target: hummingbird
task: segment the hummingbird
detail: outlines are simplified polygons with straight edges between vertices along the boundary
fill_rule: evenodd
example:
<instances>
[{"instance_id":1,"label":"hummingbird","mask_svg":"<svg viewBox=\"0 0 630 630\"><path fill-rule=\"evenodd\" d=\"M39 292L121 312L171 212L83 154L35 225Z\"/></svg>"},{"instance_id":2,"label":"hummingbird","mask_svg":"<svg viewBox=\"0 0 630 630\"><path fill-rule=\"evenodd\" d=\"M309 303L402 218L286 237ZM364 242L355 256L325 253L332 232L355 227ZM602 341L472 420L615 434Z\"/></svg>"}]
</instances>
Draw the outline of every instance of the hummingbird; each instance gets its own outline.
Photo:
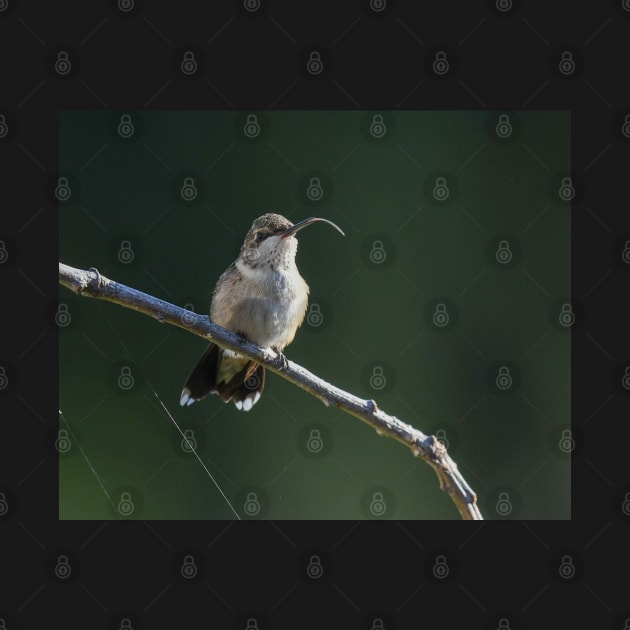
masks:
<instances>
[{"instance_id":1,"label":"hummingbird","mask_svg":"<svg viewBox=\"0 0 630 630\"><path fill-rule=\"evenodd\" d=\"M328 223L345 236L339 227L327 219L312 217L294 224L282 215L267 213L255 219L245 238L237 258L218 279L212 297L209 317L213 322L264 348L271 348L277 353L280 362L286 364L283 350L293 339L306 314L309 288L299 272L295 261L298 243L296 237L298 231L318 221ZM249 411L260 398L264 387L265 371L264 366L211 342L184 384L180 399L180 406L188 406L210 394L218 394L224 402L233 401L238 410Z\"/></svg>"}]
</instances>

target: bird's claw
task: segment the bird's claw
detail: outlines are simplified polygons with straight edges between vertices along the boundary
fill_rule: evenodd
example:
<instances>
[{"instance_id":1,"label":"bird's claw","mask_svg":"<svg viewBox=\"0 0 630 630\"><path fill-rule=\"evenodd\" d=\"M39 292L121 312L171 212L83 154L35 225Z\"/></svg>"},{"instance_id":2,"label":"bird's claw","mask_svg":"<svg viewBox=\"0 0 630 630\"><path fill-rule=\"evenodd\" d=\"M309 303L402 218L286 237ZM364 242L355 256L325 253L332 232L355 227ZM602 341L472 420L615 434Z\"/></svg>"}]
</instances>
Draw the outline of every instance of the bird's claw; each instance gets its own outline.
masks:
<instances>
[{"instance_id":1,"label":"bird's claw","mask_svg":"<svg viewBox=\"0 0 630 630\"><path fill-rule=\"evenodd\" d=\"M275 358L276 363L280 369L285 370L288 368L288 360L284 354L279 349L271 347L276 354L276 360Z\"/></svg>"}]
</instances>

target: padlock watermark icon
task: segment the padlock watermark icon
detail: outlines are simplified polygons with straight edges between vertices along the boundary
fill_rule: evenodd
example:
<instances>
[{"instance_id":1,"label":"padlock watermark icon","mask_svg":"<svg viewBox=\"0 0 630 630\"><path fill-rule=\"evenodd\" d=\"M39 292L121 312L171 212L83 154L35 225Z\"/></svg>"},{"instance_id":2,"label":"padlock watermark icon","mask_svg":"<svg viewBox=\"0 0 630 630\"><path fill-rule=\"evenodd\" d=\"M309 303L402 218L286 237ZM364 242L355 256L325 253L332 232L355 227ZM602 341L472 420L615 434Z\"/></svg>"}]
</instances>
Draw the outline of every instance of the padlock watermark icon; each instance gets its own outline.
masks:
<instances>
[{"instance_id":1,"label":"padlock watermark icon","mask_svg":"<svg viewBox=\"0 0 630 630\"><path fill-rule=\"evenodd\" d=\"M123 264L131 264L134 260L135 254L132 248L131 241L127 240L122 240L117 255L118 260Z\"/></svg>"},{"instance_id":2,"label":"padlock watermark icon","mask_svg":"<svg viewBox=\"0 0 630 630\"><path fill-rule=\"evenodd\" d=\"M433 198L437 201L442 202L446 201L450 195L450 190L447 184L446 177L440 176L435 178L435 184L432 191Z\"/></svg>"},{"instance_id":3,"label":"padlock watermark icon","mask_svg":"<svg viewBox=\"0 0 630 630\"><path fill-rule=\"evenodd\" d=\"M513 507L511 502L510 497L508 492L504 491L499 493L497 502L495 506L495 509L498 515L505 517L510 515L512 511Z\"/></svg>"},{"instance_id":4,"label":"padlock watermark icon","mask_svg":"<svg viewBox=\"0 0 630 630\"><path fill-rule=\"evenodd\" d=\"M243 507L245 514L250 517L255 517L260 513L261 509L261 505L257 493L252 491L247 493L245 501Z\"/></svg>"},{"instance_id":5,"label":"padlock watermark icon","mask_svg":"<svg viewBox=\"0 0 630 630\"><path fill-rule=\"evenodd\" d=\"M183 452L188 453L192 453L196 451L197 447L197 441L195 437L194 429L186 429L182 438L180 442L180 447Z\"/></svg>"},{"instance_id":6,"label":"padlock watermark icon","mask_svg":"<svg viewBox=\"0 0 630 630\"><path fill-rule=\"evenodd\" d=\"M318 454L323 450L324 446L324 442L319 429L315 428L310 430L306 445L308 451L313 454Z\"/></svg>"},{"instance_id":7,"label":"padlock watermark icon","mask_svg":"<svg viewBox=\"0 0 630 630\"><path fill-rule=\"evenodd\" d=\"M311 327L316 328L320 326L324 323L324 317L321 311L321 306L317 303L313 303L309 305L309 306L306 318L307 318L307 322Z\"/></svg>"},{"instance_id":8,"label":"padlock watermark icon","mask_svg":"<svg viewBox=\"0 0 630 630\"><path fill-rule=\"evenodd\" d=\"M257 371L248 377L245 381L245 387L249 390L257 390L260 386L261 381Z\"/></svg>"},{"instance_id":9,"label":"padlock watermark icon","mask_svg":"<svg viewBox=\"0 0 630 630\"><path fill-rule=\"evenodd\" d=\"M135 128L131 119L131 115L127 114L122 114L117 128L117 132L121 138L126 139L131 138L135 132Z\"/></svg>"},{"instance_id":10,"label":"padlock watermark icon","mask_svg":"<svg viewBox=\"0 0 630 630\"><path fill-rule=\"evenodd\" d=\"M436 304L435 309L432 316L432 321L435 326L439 328L442 328L446 326L450 323L450 317L445 303L440 302Z\"/></svg>"},{"instance_id":11,"label":"padlock watermark icon","mask_svg":"<svg viewBox=\"0 0 630 630\"><path fill-rule=\"evenodd\" d=\"M60 454L64 454L70 451L72 444L67 429L58 429L58 435L55 441L55 448Z\"/></svg>"},{"instance_id":12,"label":"padlock watermark icon","mask_svg":"<svg viewBox=\"0 0 630 630\"><path fill-rule=\"evenodd\" d=\"M70 186L68 178L62 176L58 178L56 187L54 192L55 196L59 201L64 202L68 201L72 195L72 190Z\"/></svg>"},{"instance_id":13,"label":"padlock watermark icon","mask_svg":"<svg viewBox=\"0 0 630 630\"><path fill-rule=\"evenodd\" d=\"M180 568L180 573L183 578L189 580L194 579L198 573L198 569L194 557L191 555L185 555L182 564Z\"/></svg>"},{"instance_id":14,"label":"padlock watermark icon","mask_svg":"<svg viewBox=\"0 0 630 630\"><path fill-rule=\"evenodd\" d=\"M180 190L180 195L183 200L189 202L195 200L198 194L198 191L195 182L194 178L189 176L184 178L182 186Z\"/></svg>"},{"instance_id":15,"label":"padlock watermark icon","mask_svg":"<svg viewBox=\"0 0 630 630\"><path fill-rule=\"evenodd\" d=\"M571 555L567 554L563 555L558 569L559 576L563 579L567 580L571 579L575 576L576 572L575 564Z\"/></svg>"},{"instance_id":16,"label":"padlock watermark icon","mask_svg":"<svg viewBox=\"0 0 630 630\"><path fill-rule=\"evenodd\" d=\"M8 513L9 509L9 504L6 498L6 496L4 492L0 492L0 517L4 516Z\"/></svg>"},{"instance_id":17,"label":"padlock watermark icon","mask_svg":"<svg viewBox=\"0 0 630 630\"><path fill-rule=\"evenodd\" d=\"M378 239L373 241L371 249L369 255L370 262L374 264L379 265L385 262L387 258L387 253L384 247L383 241Z\"/></svg>"},{"instance_id":18,"label":"padlock watermark icon","mask_svg":"<svg viewBox=\"0 0 630 630\"><path fill-rule=\"evenodd\" d=\"M436 75L440 76L444 76L449 72L450 68L450 64L447 59L446 52L442 50L438 50L435 54L434 60L432 66L433 71Z\"/></svg>"},{"instance_id":19,"label":"padlock watermark icon","mask_svg":"<svg viewBox=\"0 0 630 630\"><path fill-rule=\"evenodd\" d=\"M188 50L184 52L183 58L180 65L180 69L183 74L187 76L191 76L195 74L198 69L198 65L193 51Z\"/></svg>"},{"instance_id":20,"label":"padlock watermark icon","mask_svg":"<svg viewBox=\"0 0 630 630\"><path fill-rule=\"evenodd\" d=\"M9 132L9 127L6 121L6 118L4 114L0 114L0 139L1 139L7 136Z\"/></svg>"},{"instance_id":21,"label":"padlock watermark icon","mask_svg":"<svg viewBox=\"0 0 630 630\"><path fill-rule=\"evenodd\" d=\"M261 131L261 127L256 114L250 114L246 116L246 121L243 127L243 132L245 136L252 139L258 137Z\"/></svg>"},{"instance_id":22,"label":"padlock watermark icon","mask_svg":"<svg viewBox=\"0 0 630 630\"><path fill-rule=\"evenodd\" d=\"M442 428L439 428L435 433L435 438L448 450L450 445L449 441L447 437L446 430Z\"/></svg>"},{"instance_id":23,"label":"padlock watermark icon","mask_svg":"<svg viewBox=\"0 0 630 630\"><path fill-rule=\"evenodd\" d=\"M506 391L512 388L513 380L509 367L504 365L499 367L495 381L496 386L499 390Z\"/></svg>"},{"instance_id":24,"label":"padlock watermark icon","mask_svg":"<svg viewBox=\"0 0 630 630\"><path fill-rule=\"evenodd\" d=\"M382 114L374 114L369 129L370 134L373 138L380 139L384 137L387 132L387 128L385 124L384 119Z\"/></svg>"},{"instance_id":25,"label":"padlock watermark icon","mask_svg":"<svg viewBox=\"0 0 630 630\"><path fill-rule=\"evenodd\" d=\"M558 444L560 451L566 454L570 453L574 450L575 446L575 441L572 435L571 429L564 429L561 434Z\"/></svg>"},{"instance_id":26,"label":"padlock watermark icon","mask_svg":"<svg viewBox=\"0 0 630 630\"><path fill-rule=\"evenodd\" d=\"M324 64L319 51L311 51L307 62L306 67L308 73L313 76L318 76L323 72L324 68Z\"/></svg>"},{"instance_id":27,"label":"padlock watermark icon","mask_svg":"<svg viewBox=\"0 0 630 630\"><path fill-rule=\"evenodd\" d=\"M60 303L58 306L57 311L54 318L56 325L61 328L64 328L71 324L72 318L69 311L67 303Z\"/></svg>"},{"instance_id":28,"label":"padlock watermark icon","mask_svg":"<svg viewBox=\"0 0 630 630\"><path fill-rule=\"evenodd\" d=\"M505 139L509 138L512 134L513 130L511 122L508 114L500 114L495 129L496 135L500 138Z\"/></svg>"},{"instance_id":29,"label":"padlock watermark icon","mask_svg":"<svg viewBox=\"0 0 630 630\"><path fill-rule=\"evenodd\" d=\"M573 74L576 70L576 66L573 54L571 51L566 50L561 53L561 58L558 65L558 68L561 74L565 76L569 76Z\"/></svg>"},{"instance_id":30,"label":"padlock watermark icon","mask_svg":"<svg viewBox=\"0 0 630 630\"><path fill-rule=\"evenodd\" d=\"M118 387L124 391L129 391L134 387L135 383L135 379L129 366L122 366L117 380Z\"/></svg>"},{"instance_id":31,"label":"padlock watermark icon","mask_svg":"<svg viewBox=\"0 0 630 630\"><path fill-rule=\"evenodd\" d=\"M513 254L508 240L500 240L495 254L495 258L497 262L503 265L506 265L513 261Z\"/></svg>"},{"instance_id":32,"label":"padlock watermark icon","mask_svg":"<svg viewBox=\"0 0 630 630\"><path fill-rule=\"evenodd\" d=\"M387 253L383 241L378 239L372 242L372 247L370 250L370 262L376 265L380 265L384 263L387 259Z\"/></svg>"},{"instance_id":33,"label":"padlock watermark icon","mask_svg":"<svg viewBox=\"0 0 630 630\"><path fill-rule=\"evenodd\" d=\"M434 577L440 580L446 579L450 573L450 569L447 563L445 555L437 555L433 566L432 570Z\"/></svg>"},{"instance_id":34,"label":"padlock watermark icon","mask_svg":"<svg viewBox=\"0 0 630 630\"><path fill-rule=\"evenodd\" d=\"M135 506L132 499L131 493L127 491L121 493L117 508L118 511L122 516L127 517L132 515L135 509Z\"/></svg>"},{"instance_id":35,"label":"padlock watermark icon","mask_svg":"<svg viewBox=\"0 0 630 630\"><path fill-rule=\"evenodd\" d=\"M309 578L313 580L318 580L323 577L324 570L321 559L319 555L311 555L306 569L306 573Z\"/></svg>"},{"instance_id":36,"label":"padlock watermark icon","mask_svg":"<svg viewBox=\"0 0 630 630\"><path fill-rule=\"evenodd\" d=\"M561 305L561 310L558 316L558 321L560 325L566 328L573 326L576 320L572 305L571 303L565 303Z\"/></svg>"},{"instance_id":37,"label":"padlock watermark icon","mask_svg":"<svg viewBox=\"0 0 630 630\"><path fill-rule=\"evenodd\" d=\"M64 554L60 554L57 559L54 569L54 573L57 578L61 580L65 580L71 577L72 571L68 556Z\"/></svg>"},{"instance_id":38,"label":"padlock watermark icon","mask_svg":"<svg viewBox=\"0 0 630 630\"><path fill-rule=\"evenodd\" d=\"M373 367L369 382L372 389L379 391L385 388L387 384L387 380L382 366L377 365Z\"/></svg>"},{"instance_id":39,"label":"padlock watermark icon","mask_svg":"<svg viewBox=\"0 0 630 630\"><path fill-rule=\"evenodd\" d=\"M190 325L195 319L196 315L194 309L194 305L191 303L186 303L183 308L186 310L181 314L180 318L183 324Z\"/></svg>"},{"instance_id":40,"label":"padlock watermark icon","mask_svg":"<svg viewBox=\"0 0 630 630\"><path fill-rule=\"evenodd\" d=\"M558 195L561 200L565 202L572 201L576 193L574 185L571 177L563 177L561 181L560 187L558 189Z\"/></svg>"},{"instance_id":41,"label":"padlock watermark icon","mask_svg":"<svg viewBox=\"0 0 630 630\"><path fill-rule=\"evenodd\" d=\"M118 630L134 630L131 619L127 617L125 617L121 619L120 624Z\"/></svg>"},{"instance_id":42,"label":"padlock watermark icon","mask_svg":"<svg viewBox=\"0 0 630 630\"><path fill-rule=\"evenodd\" d=\"M323 198L324 190L319 177L311 177L307 188L306 195L310 201L319 201Z\"/></svg>"},{"instance_id":43,"label":"padlock watermark icon","mask_svg":"<svg viewBox=\"0 0 630 630\"><path fill-rule=\"evenodd\" d=\"M71 72L72 68L72 63L71 63L68 51L62 50L58 52L54 65L54 69L56 73L60 76L67 76Z\"/></svg>"},{"instance_id":44,"label":"padlock watermark icon","mask_svg":"<svg viewBox=\"0 0 630 630\"><path fill-rule=\"evenodd\" d=\"M117 3L118 9L122 12L127 13L133 10L135 6L135 4L134 0L118 0Z\"/></svg>"},{"instance_id":45,"label":"padlock watermark icon","mask_svg":"<svg viewBox=\"0 0 630 630\"><path fill-rule=\"evenodd\" d=\"M380 13L387 8L387 0L369 0L369 9L375 13Z\"/></svg>"},{"instance_id":46,"label":"padlock watermark icon","mask_svg":"<svg viewBox=\"0 0 630 630\"><path fill-rule=\"evenodd\" d=\"M369 506L369 510L372 515L376 517L381 517L386 513L387 509L387 505L383 493L379 491L372 492L371 500Z\"/></svg>"}]
</instances>

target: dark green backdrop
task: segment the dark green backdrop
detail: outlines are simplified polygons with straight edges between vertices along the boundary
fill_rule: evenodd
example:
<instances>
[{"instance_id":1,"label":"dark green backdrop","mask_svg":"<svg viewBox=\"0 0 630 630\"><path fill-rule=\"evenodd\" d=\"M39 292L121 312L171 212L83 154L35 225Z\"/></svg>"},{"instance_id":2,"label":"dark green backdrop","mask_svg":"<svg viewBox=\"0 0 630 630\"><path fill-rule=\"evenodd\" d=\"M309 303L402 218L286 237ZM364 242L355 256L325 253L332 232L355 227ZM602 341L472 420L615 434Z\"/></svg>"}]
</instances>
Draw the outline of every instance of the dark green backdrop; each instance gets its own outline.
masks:
<instances>
[{"instance_id":1,"label":"dark green backdrop","mask_svg":"<svg viewBox=\"0 0 630 630\"><path fill-rule=\"evenodd\" d=\"M79 268L95 267L110 278L206 314L215 280L235 256L254 217L273 210L295 221L315 214L337 222L347 238L321 223L299 233L298 266L311 288L311 309L287 355L320 376L361 397L374 398L383 410L448 441L449 451L476 492L485 518L569 519L570 515L570 124L567 112L84 112L64 112L60 122L61 161L59 177L52 182L60 199L60 261ZM201 339L115 305L81 298L60 288L60 519L231 519L234 515L196 458L181 447L181 438L159 401L196 443L199 455L243 518L298 519L451 519L459 516L431 470L397 442L380 437L357 419L330 408L275 375L268 375L264 396L249 414L212 397L183 410L178 403L181 385L206 345Z\"/></svg>"}]
</instances>

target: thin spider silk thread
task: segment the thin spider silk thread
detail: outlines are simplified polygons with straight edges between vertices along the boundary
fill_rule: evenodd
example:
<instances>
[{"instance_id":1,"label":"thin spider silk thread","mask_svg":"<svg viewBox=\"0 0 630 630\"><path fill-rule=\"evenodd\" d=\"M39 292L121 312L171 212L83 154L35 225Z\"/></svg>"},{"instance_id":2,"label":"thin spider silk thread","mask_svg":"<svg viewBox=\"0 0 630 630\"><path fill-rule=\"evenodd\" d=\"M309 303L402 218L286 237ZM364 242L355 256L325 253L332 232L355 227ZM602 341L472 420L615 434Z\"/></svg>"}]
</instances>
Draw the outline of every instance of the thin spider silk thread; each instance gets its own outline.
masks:
<instances>
[{"instance_id":1,"label":"thin spider silk thread","mask_svg":"<svg viewBox=\"0 0 630 630\"><path fill-rule=\"evenodd\" d=\"M77 446L84 462L93 474L103 492L112 506L115 514L120 519L121 517L116 505L107 490L102 480L97 473L95 467L93 466L72 429L61 410L59 410L59 415L67 429L72 439Z\"/></svg>"},{"instance_id":2,"label":"thin spider silk thread","mask_svg":"<svg viewBox=\"0 0 630 630\"><path fill-rule=\"evenodd\" d=\"M165 411L180 434L190 450L195 456L226 502L238 520L242 519L227 497L220 486L199 455L193 444L181 429L170 412L164 404L148 379L144 378L147 383L156 397L158 401Z\"/></svg>"},{"instance_id":3,"label":"thin spider silk thread","mask_svg":"<svg viewBox=\"0 0 630 630\"><path fill-rule=\"evenodd\" d=\"M235 516L237 520L242 520L237 511L229 500L217 481L199 455L193 445L181 429L171 413L164 404L149 380L143 375L144 379L178 431L203 468L207 475L211 480ZM111 322L109 318L96 300L96 305L99 310L124 350L126 355L133 360L131 353L124 343L118 332ZM96 476L96 471L92 468ZM111 503L111 498L107 495L110 500Z\"/></svg>"}]
</instances>

